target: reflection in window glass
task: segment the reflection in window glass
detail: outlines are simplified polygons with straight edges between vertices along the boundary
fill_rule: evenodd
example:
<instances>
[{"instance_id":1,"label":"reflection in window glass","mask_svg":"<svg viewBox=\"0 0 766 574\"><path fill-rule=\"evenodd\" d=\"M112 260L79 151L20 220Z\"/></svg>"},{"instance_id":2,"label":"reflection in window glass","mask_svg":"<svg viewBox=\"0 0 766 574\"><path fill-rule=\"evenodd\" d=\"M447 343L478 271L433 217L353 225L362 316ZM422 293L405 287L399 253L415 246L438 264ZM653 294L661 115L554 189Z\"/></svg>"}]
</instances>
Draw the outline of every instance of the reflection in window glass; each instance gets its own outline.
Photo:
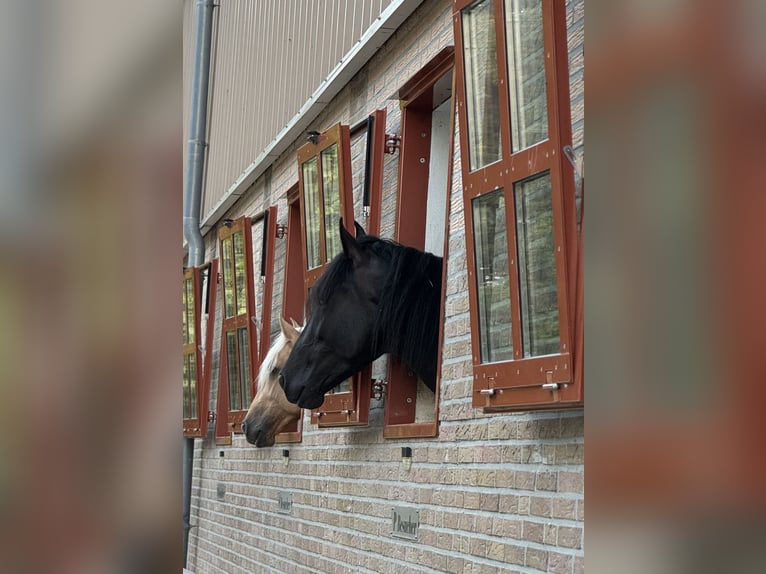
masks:
<instances>
[{"instance_id":1,"label":"reflection in window glass","mask_svg":"<svg viewBox=\"0 0 766 574\"><path fill-rule=\"evenodd\" d=\"M326 242L326 260L330 261L341 249L340 237L338 231L338 222L341 215L340 208L340 193L338 159L338 144L334 144L321 153L322 163L322 175L324 206L324 219Z\"/></svg>"},{"instance_id":2,"label":"reflection in window glass","mask_svg":"<svg viewBox=\"0 0 766 574\"><path fill-rule=\"evenodd\" d=\"M515 184L517 240L523 348L525 357L560 353L557 283L550 174L546 174Z\"/></svg>"},{"instance_id":3,"label":"reflection in window glass","mask_svg":"<svg viewBox=\"0 0 766 574\"><path fill-rule=\"evenodd\" d=\"M543 29L542 2L538 0L506 0L505 9L511 124L512 150L515 152L545 140L548 136L548 128Z\"/></svg>"},{"instance_id":4,"label":"reflection in window glass","mask_svg":"<svg viewBox=\"0 0 766 574\"><path fill-rule=\"evenodd\" d=\"M189 379L189 355L184 355L183 360L183 418L187 419L192 417Z\"/></svg>"},{"instance_id":5,"label":"reflection in window glass","mask_svg":"<svg viewBox=\"0 0 766 574\"><path fill-rule=\"evenodd\" d=\"M340 383L340 384L331 390L330 394L347 393L352 391L352 378L348 378Z\"/></svg>"},{"instance_id":6,"label":"reflection in window glass","mask_svg":"<svg viewBox=\"0 0 766 574\"><path fill-rule=\"evenodd\" d=\"M182 334L183 344L185 345L190 342L188 324L188 287L187 289L188 280L185 280L182 292L182 304L183 308L182 321Z\"/></svg>"},{"instance_id":7,"label":"reflection in window glass","mask_svg":"<svg viewBox=\"0 0 766 574\"><path fill-rule=\"evenodd\" d=\"M227 331L226 336L227 368L228 372L229 400L229 410L241 410L241 405L239 386L240 388L237 357L237 340L235 331Z\"/></svg>"},{"instance_id":8,"label":"reflection in window glass","mask_svg":"<svg viewBox=\"0 0 766 574\"><path fill-rule=\"evenodd\" d=\"M513 359L513 343L511 318L510 288L504 190L499 189L488 194L475 198L472 202L473 207L476 276L478 296L481 362L492 362Z\"/></svg>"},{"instance_id":9,"label":"reflection in window glass","mask_svg":"<svg viewBox=\"0 0 766 574\"><path fill-rule=\"evenodd\" d=\"M247 294L246 271L246 264L243 232L238 232L233 235L235 278L236 300L236 315L247 314Z\"/></svg>"},{"instance_id":10,"label":"reflection in window glass","mask_svg":"<svg viewBox=\"0 0 766 574\"><path fill-rule=\"evenodd\" d=\"M305 217L305 224L307 259L307 268L312 269L322 265L320 246L321 235L320 220L321 215L320 208L318 178L318 159L314 157L302 164Z\"/></svg>"},{"instance_id":11,"label":"reflection in window glass","mask_svg":"<svg viewBox=\"0 0 766 574\"><path fill-rule=\"evenodd\" d=\"M185 292L184 301L186 314L184 318L186 337L184 341L185 344L194 343L195 341L195 326L194 289L193 280L190 276L185 282Z\"/></svg>"},{"instance_id":12,"label":"reflection in window glass","mask_svg":"<svg viewBox=\"0 0 766 574\"><path fill-rule=\"evenodd\" d=\"M232 241L230 236L222 241L222 255L223 263L222 267L224 303L225 317L227 318L235 316L234 285L234 263L232 255Z\"/></svg>"},{"instance_id":13,"label":"reflection in window glass","mask_svg":"<svg viewBox=\"0 0 766 574\"><path fill-rule=\"evenodd\" d=\"M247 408L252 399L251 393L249 359L249 345L247 327L238 328L239 357L240 365L239 372L241 376L241 396L244 397L240 408Z\"/></svg>"},{"instance_id":14,"label":"reflection in window glass","mask_svg":"<svg viewBox=\"0 0 766 574\"><path fill-rule=\"evenodd\" d=\"M197 418L197 411L198 407L197 402L197 378L196 355L193 353L187 356L189 364L188 370L189 382L188 388L189 390L189 418Z\"/></svg>"},{"instance_id":15,"label":"reflection in window glass","mask_svg":"<svg viewBox=\"0 0 766 574\"><path fill-rule=\"evenodd\" d=\"M501 151L496 40L493 7L491 0L483 0L462 11L465 81L470 170L477 169L501 159Z\"/></svg>"}]
</instances>

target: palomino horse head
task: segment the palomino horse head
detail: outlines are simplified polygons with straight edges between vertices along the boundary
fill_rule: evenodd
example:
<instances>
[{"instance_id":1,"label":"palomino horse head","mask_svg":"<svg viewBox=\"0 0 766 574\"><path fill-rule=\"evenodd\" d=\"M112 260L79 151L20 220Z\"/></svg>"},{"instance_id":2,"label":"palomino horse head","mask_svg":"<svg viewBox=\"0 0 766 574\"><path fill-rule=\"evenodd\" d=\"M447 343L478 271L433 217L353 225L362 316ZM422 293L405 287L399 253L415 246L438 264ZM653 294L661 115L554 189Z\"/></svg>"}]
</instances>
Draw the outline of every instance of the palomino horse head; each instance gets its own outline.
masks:
<instances>
[{"instance_id":1,"label":"palomino horse head","mask_svg":"<svg viewBox=\"0 0 766 574\"><path fill-rule=\"evenodd\" d=\"M289 402L286 398L284 392L278 383L280 372L292 350L302 328L296 324L290 325L280 317L281 332L267 354L259 370L257 392L242 423L242 428L247 440L258 447L272 446L275 441L275 436L286 426L300 417L301 408Z\"/></svg>"},{"instance_id":2,"label":"palomino horse head","mask_svg":"<svg viewBox=\"0 0 766 574\"><path fill-rule=\"evenodd\" d=\"M418 375L431 390L435 389L439 309L442 274L442 261L439 257L369 235L355 222L356 240L344 227L341 218L340 235L343 251L332 260L310 291L307 322L279 376L279 381L288 400L304 408L316 408L322 405L324 394L386 352L395 354Z\"/></svg>"}]
</instances>

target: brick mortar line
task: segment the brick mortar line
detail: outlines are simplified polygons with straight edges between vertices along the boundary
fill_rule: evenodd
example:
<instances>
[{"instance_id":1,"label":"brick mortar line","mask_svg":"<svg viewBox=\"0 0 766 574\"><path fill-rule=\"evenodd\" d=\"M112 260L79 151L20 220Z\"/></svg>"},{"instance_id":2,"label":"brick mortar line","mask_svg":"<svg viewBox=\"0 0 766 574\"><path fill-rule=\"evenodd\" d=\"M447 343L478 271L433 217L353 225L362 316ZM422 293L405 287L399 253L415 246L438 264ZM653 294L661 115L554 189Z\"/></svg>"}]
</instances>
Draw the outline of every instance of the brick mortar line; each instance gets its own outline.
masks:
<instances>
[{"instance_id":1,"label":"brick mortar line","mask_svg":"<svg viewBox=\"0 0 766 574\"><path fill-rule=\"evenodd\" d=\"M287 489L262 485L260 487L277 490L287 490L294 492L316 494L327 498L338 499L345 501L368 503L386 507L397 505L406 505L439 512L452 512L459 513L468 510L477 515L485 518L490 517L512 517L533 522L544 521L555 523L560 526L577 527L582 527L585 521L554 517L546 517L528 514L524 515L516 513L478 509L467 509L462 506L421 502L412 502L379 498L363 497L351 494L319 493L304 489L297 488ZM276 498L271 498L243 493L230 493L231 495L245 498L270 502L276 502ZM344 513L334 509L302 503L295 503L303 507L324 510L335 513ZM559 499L577 502L585 499L573 497L555 497ZM364 517L386 521L385 517L366 515ZM217 503L230 504L212 497L206 500ZM217 492L213 489L202 489L213 495ZM526 493L520 496L531 496ZM269 512L267 509L262 512Z\"/></svg>"},{"instance_id":2,"label":"brick mortar line","mask_svg":"<svg viewBox=\"0 0 766 574\"><path fill-rule=\"evenodd\" d=\"M544 441L584 441L584 435L579 435L568 437L548 437L514 438L507 437L466 440L457 439L445 440L440 437L417 437L410 439L404 439L393 442L359 443L314 444L296 443L282 445L286 448L297 451L321 450L325 451L330 450L367 449L378 450L389 449L393 452L398 451L402 443L409 442L427 446L435 445L444 446L450 445L457 446L467 442L476 443L481 443L493 441L533 441L537 443ZM488 422L499 421L511 423L520 422L533 422L530 420L511 418L496 419L483 417L474 419L459 419L440 421L444 426L487 426ZM281 462L281 457L274 451L273 456L231 457L225 458L226 461L273 461L277 463ZM240 454L244 452L252 452L258 455L253 447L229 447L228 452L232 454ZM220 456L210 450L198 453L206 460L221 460ZM466 399L443 399L443 403L453 403L463 401ZM556 420L554 419L533 419L537 420ZM470 446L478 446L474 444Z\"/></svg>"},{"instance_id":3,"label":"brick mortar line","mask_svg":"<svg viewBox=\"0 0 766 574\"><path fill-rule=\"evenodd\" d=\"M445 464L457 470L507 470L533 472L545 471L554 472L568 472L579 474L584 473L584 463L569 464L551 464L540 462L468 462L459 463L454 461L446 462L431 462L422 461L413 463L414 466L427 469L442 468ZM419 485L423 487L432 486L459 485L454 483L405 481L397 478L385 479L333 475L319 478L307 472L277 473L266 471L235 469L217 471L229 474L234 473L243 473L257 477L272 476L291 477L344 482L354 482L363 481L367 483L382 484L406 484ZM356 467L365 468L382 466L380 462L370 461L361 462L357 461L294 461L292 465L304 465L308 467L325 466L329 464L344 467ZM497 486L483 485L460 485L487 488L503 488Z\"/></svg>"},{"instance_id":4,"label":"brick mortar line","mask_svg":"<svg viewBox=\"0 0 766 574\"><path fill-rule=\"evenodd\" d=\"M506 566L511 563L493 560L473 554L444 549L434 546L427 545L421 542L410 542L404 539L387 538L390 542L407 547L425 549L442 556L468 560L474 563L495 567ZM399 563L412 571L413 564L394 558L385 556L379 553L375 553L355 547L350 547L340 542L317 538L312 536L291 531L294 535L304 539L316 541L321 540L323 545L330 547L334 546L350 548L356 553L381 557L385 558L390 561ZM334 526L336 531L370 539L374 542L380 537L339 526ZM519 572L539 574L539 570L513 564ZM309 522L303 519L293 518L298 523L328 527L324 524ZM442 572L424 564L416 563L419 567L427 568L426 572ZM223 528L232 530L235 528L221 524ZM209 512L221 516L228 516L214 511ZM236 516L235 519L245 522L250 522ZM267 526L260 523L252 523L264 526ZM330 561L334 560L321 555Z\"/></svg>"},{"instance_id":5,"label":"brick mortar line","mask_svg":"<svg viewBox=\"0 0 766 574\"><path fill-rule=\"evenodd\" d=\"M540 526L551 525L558 527L576 528L583 530L585 522L572 519L531 515L522 515L514 513L507 513L477 509L470 511L472 515L483 518L501 518L533 523ZM472 538L493 537L493 542L504 537L476 531L435 525L425 521L421 525L439 532L462 535ZM348 516L350 512L302 503L294 502L292 506L311 511L319 510L333 515ZM430 506L436 512L445 512L458 515L465 514L465 510L458 507L453 511L446 510L445 507L424 503L413 503L409 506L414 506L418 510L428 510ZM390 522L390 517L371 515L354 514L374 524L385 524ZM249 511L268 516L279 516L278 512L267 508L249 507ZM276 499L260 497L237 493L232 496L272 503L276 502ZM532 541L522 538L516 538L505 536L506 539L523 543ZM310 518L298 518L315 525L323 525L323 522L314 521ZM552 548L559 548L576 551L581 549L573 549L569 547L543 544ZM257 524L266 525L262 522L254 522L240 516L243 520ZM372 535L363 531L350 528L354 531ZM390 503L381 506L391 507L395 505ZM237 507L233 502L225 503Z\"/></svg>"},{"instance_id":6,"label":"brick mortar line","mask_svg":"<svg viewBox=\"0 0 766 574\"><path fill-rule=\"evenodd\" d=\"M409 546L417 545L422 548L443 556L470 560L476 563L481 563L495 567L498 563L504 566L512 563L502 562L475 555L429 545L419 541L407 544ZM547 552L552 550L575 558L583 556L582 549L574 549L557 546L551 546L547 547L531 541L512 538L506 538L510 541L523 543L516 546L531 547ZM470 539L480 539L486 542L496 542L503 537L475 533L479 536L465 535ZM324 523L317 523L294 517L296 522L328 528ZM295 536L301 538L316 540L313 536L292 531L287 531ZM426 526L435 532L442 531L447 534L456 534L450 530L438 527ZM258 524L267 528L278 528L257 522L253 522L238 516L239 520L247 523ZM347 547L345 544L323 539L326 546L331 547L335 545ZM357 535L375 539L375 535L359 531L353 531ZM355 553L364 554L371 554L369 551L353 547ZM351 530L344 527L336 526L337 531L344 531ZM539 572L539 570L529 570L524 566L521 571ZM331 562L338 562L322 554L321 556ZM376 553L375 555L392 560L398 560ZM282 546L286 545L270 538L268 539ZM401 542L396 539L390 538L391 543ZM221 525L225 528L235 530L232 526ZM427 565L416 563L425 568L432 568ZM226 516L214 511L210 511L215 514ZM406 563L409 568L414 566L410 563ZM220 537L222 535L213 533Z\"/></svg>"},{"instance_id":7,"label":"brick mortar line","mask_svg":"<svg viewBox=\"0 0 766 574\"><path fill-rule=\"evenodd\" d=\"M294 561L266 551L253 546L247 545L266 556L272 556L277 558L294 566L303 568L307 571L313 574L323 574L323 572L306 565L301 564ZM203 547L198 547L197 550L218 558L241 569L247 570L247 569L222 557ZM244 559L254 563L260 567L265 568L278 574L284 574L284 571L278 570L261 562L242 556ZM220 549L230 553L236 554L237 553L227 548L211 542L207 538L207 542L216 549ZM218 538L224 538L223 536L213 531L208 531L209 534ZM211 566L215 568L214 564L208 560L204 560Z\"/></svg>"},{"instance_id":8,"label":"brick mortar line","mask_svg":"<svg viewBox=\"0 0 766 574\"><path fill-rule=\"evenodd\" d=\"M213 529L207 529L207 532L218 538L231 541L236 544L248 546L257 552L270 556L274 556L280 559L305 568L310 570L315 571L312 567L298 563L293 560L269 552L250 543L250 540L259 540L246 531L239 531L248 535L248 540L234 539ZM255 522L248 520L241 516L231 516L236 520L249 524L260 526L266 531L273 529L286 533L297 538L306 538L306 535L291 530L287 530L260 522ZM265 540L278 546L298 551L302 555L308 557L316 555L314 552L290 544L268 536ZM204 519L208 522L220 528L237 532L237 528L218 522L208 519ZM342 566L349 566L337 559L321 554L320 555L323 559ZM219 544L212 544L217 548L221 548L230 552L234 552ZM372 574L377 574L363 566L357 566ZM210 512L220 516L227 516L211 510ZM324 540L325 543L331 543L327 540ZM322 574L321 570L316 573ZM245 558L251 561L255 560Z\"/></svg>"},{"instance_id":9,"label":"brick mortar line","mask_svg":"<svg viewBox=\"0 0 766 574\"><path fill-rule=\"evenodd\" d=\"M220 552L221 550L237 556L250 563L255 565L260 568L268 569L268 571L278 574L284 574L284 570L283 572L256 560L251 559L232 550L211 542L209 538L205 540L209 543L208 544L216 549ZM216 554L204 547L197 546L197 551L214 557L241 570L248 571L248 567L236 563L223 557L220 553ZM323 574L322 572L287 559L282 558L275 554L272 554L261 550L257 550L267 556L273 556L293 565L304 568L310 572L317 574ZM216 570L221 571L212 561L203 559L202 561L206 563ZM221 538L221 535L209 530L209 534ZM225 574L231 574L229 571Z\"/></svg>"},{"instance_id":10,"label":"brick mortar line","mask_svg":"<svg viewBox=\"0 0 766 574\"><path fill-rule=\"evenodd\" d=\"M298 538L318 542L325 547L341 547L363 556L374 557L382 557L407 568L412 568L414 564L395 558L389 557L379 553L373 552L354 546L349 546L341 542L315 537L311 535L294 531L286 531ZM312 522L303 519L292 517L293 521L310 526L321 526L328 529L370 539L376 542L379 537L339 526L329 527L325 524ZM252 522L237 516L232 517L210 509L211 514L232 518L242 522L256 524L267 529L285 530L275 527L256 522ZM404 539L389 538L391 543L404 545L409 547L431 549L435 547L411 543ZM322 558L345 567L350 566L320 553ZM205 519L216 525L229 530L235 530L235 528L224 524ZM426 568L425 572L439 572L426 565L416 564L420 567ZM356 568L362 568L370 574L379 574L364 567L355 565ZM267 539L283 546L290 546L271 538ZM215 535L222 537L219 533Z\"/></svg>"},{"instance_id":11,"label":"brick mortar line","mask_svg":"<svg viewBox=\"0 0 766 574\"><path fill-rule=\"evenodd\" d=\"M341 484L351 484L362 483L380 488L383 486L412 488L416 490L459 490L463 492L482 494L499 494L540 493L537 495L555 498L572 498L576 497L583 498L583 493L540 490L522 490L514 487L471 485L465 485L457 483L428 483L406 482L395 480L388 480L361 478L335 477L332 481ZM224 480L217 478L210 478L206 480L250 487L256 486L253 484L230 479ZM275 476L272 472L232 471L233 472L242 472L257 477ZM313 475L276 475L285 477L290 476L310 479ZM327 494L307 489L294 489L321 494ZM511 470L525 470L523 469L507 469ZM265 486L263 483L258 486ZM439 463L429 463L437 465Z\"/></svg>"},{"instance_id":12,"label":"brick mortar line","mask_svg":"<svg viewBox=\"0 0 766 574\"><path fill-rule=\"evenodd\" d=\"M439 441L420 439L414 439L410 441L402 441L429 447L434 446L449 448L464 446L525 446L541 444L550 446L570 444L584 445L584 436L574 436L572 437L525 438L494 438L465 440L461 439ZM309 451L344 451L356 445L342 444L314 445L302 445L298 447L293 444L288 446L298 452ZM230 457L225 461L244 462L272 462L281 466L281 457L266 458ZM444 426L486 426L481 419L474 419L461 423L454 421L443 421ZM397 460L354 459L322 460L316 459L317 462L385 462L396 463ZM375 448L379 446L389 448L387 443L371 443L367 446ZM203 458L206 460L220 460L220 457L211 454ZM394 452L400 451L400 443L395 446L391 446L389 451ZM205 470L217 470L208 466ZM231 453L236 453L238 449L232 449Z\"/></svg>"},{"instance_id":13,"label":"brick mortar line","mask_svg":"<svg viewBox=\"0 0 766 574\"><path fill-rule=\"evenodd\" d=\"M584 553L582 548L579 549L559 546L557 545L548 545L521 538L521 539L504 536L499 536L481 533L473 533L468 537L472 539L479 539L488 542L509 541L510 543L519 542L521 546L538 550L547 551L555 551L569 556L578 557L582 556ZM450 534L455 534L452 530L442 527L428 525L427 528L437 533Z\"/></svg>"}]
</instances>

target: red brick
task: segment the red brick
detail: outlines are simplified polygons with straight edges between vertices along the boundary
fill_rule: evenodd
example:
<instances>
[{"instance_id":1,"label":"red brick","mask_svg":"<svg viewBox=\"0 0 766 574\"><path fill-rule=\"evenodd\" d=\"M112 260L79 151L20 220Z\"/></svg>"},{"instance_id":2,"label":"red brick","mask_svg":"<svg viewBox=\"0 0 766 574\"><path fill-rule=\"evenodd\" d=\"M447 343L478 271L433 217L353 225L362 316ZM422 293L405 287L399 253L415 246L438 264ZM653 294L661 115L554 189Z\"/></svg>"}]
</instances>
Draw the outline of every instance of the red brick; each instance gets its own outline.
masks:
<instances>
[{"instance_id":1,"label":"red brick","mask_svg":"<svg viewBox=\"0 0 766 574\"><path fill-rule=\"evenodd\" d=\"M582 528L560 526L558 530L558 545L567 548L581 548Z\"/></svg>"},{"instance_id":2,"label":"red brick","mask_svg":"<svg viewBox=\"0 0 766 574\"><path fill-rule=\"evenodd\" d=\"M491 535L507 538L521 539L522 523L520 520L510 518L506 518L499 516L493 518Z\"/></svg>"},{"instance_id":3,"label":"red brick","mask_svg":"<svg viewBox=\"0 0 766 574\"><path fill-rule=\"evenodd\" d=\"M550 545L556 545L557 541L558 531L559 527L553 524L545 524L545 530L544 543Z\"/></svg>"},{"instance_id":4,"label":"red brick","mask_svg":"<svg viewBox=\"0 0 766 574\"><path fill-rule=\"evenodd\" d=\"M535 490L556 491L557 487L557 477L555 472L538 472L536 477Z\"/></svg>"},{"instance_id":5,"label":"red brick","mask_svg":"<svg viewBox=\"0 0 766 574\"><path fill-rule=\"evenodd\" d=\"M524 520L522 530L522 538L528 541L540 543L544 543L544 524Z\"/></svg>"},{"instance_id":6,"label":"red brick","mask_svg":"<svg viewBox=\"0 0 766 574\"><path fill-rule=\"evenodd\" d=\"M534 490L535 480L535 473L531 472L523 471L516 471L515 476L515 488L522 490Z\"/></svg>"},{"instance_id":7,"label":"red brick","mask_svg":"<svg viewBox=\"0 0 766 574\"><path fill-rule=\"evenodd\" d=\"M557 574L571 574L573 566L573 557L555 552L549 552L549 558L548 571Z\"/></svg>"},{"instance_id":8,"label":"red brick","mask_svg":"<svg viewBox=\"0 0 766 574\"><path fill-rule=\"evenodd\" d=\"M531 515L547 517L551 516L551 498L534 497L530 497L530 507L529 511Z\"/></svg>"},{"instance_id":9,"label":"red brick","mask_svg":"<svg viewBox=\"0 0 766 574\"><path fill-rule=\"evenodd\" d=\"M569 492L582 493L584 488L583 473L560 471L558 479L558 486L559 492Z\"/></svg>"},{"instance_id":10,"label":"red brick","mask_svg":"<svg viewBox=\"0 0 766 574\"><path fill-rule=\"evenodd\" d=\"M515 483L515 471L511 470L495 470L495 485L498 487L513 487Z\"/></svg>"},{"instance_id":11,"label":"red brick","mask_svg":"<svg viewBox=\"0 0 766 574\"><path fill-rule=\"evenodd\" d=\"M526 550L525 564L527 567L545 571L548 566L548 552L543 550L528 548Z\"/></svg>"},{"instance_id":12,"label":"red brick","mask_svg":"<svg viewBox=\"0 0 766 574\"><path fill-rule=\"evenodd\" d=\"M577 501L572 499L562 499L554 498L552 501L552 515L554 518L575 519Z\"/></svg>"},{"instance_id":13,"label":"red brick","mask_svg":"<svg viewBox=\"0 0 766 574\"><path fill-rule=\"evenodd\" d=\"M524 565L525 561L524 557L525 553L525 548L521 546L510 544L505 545L505 563L511 564Z\"/></svg>"}]
</instances>

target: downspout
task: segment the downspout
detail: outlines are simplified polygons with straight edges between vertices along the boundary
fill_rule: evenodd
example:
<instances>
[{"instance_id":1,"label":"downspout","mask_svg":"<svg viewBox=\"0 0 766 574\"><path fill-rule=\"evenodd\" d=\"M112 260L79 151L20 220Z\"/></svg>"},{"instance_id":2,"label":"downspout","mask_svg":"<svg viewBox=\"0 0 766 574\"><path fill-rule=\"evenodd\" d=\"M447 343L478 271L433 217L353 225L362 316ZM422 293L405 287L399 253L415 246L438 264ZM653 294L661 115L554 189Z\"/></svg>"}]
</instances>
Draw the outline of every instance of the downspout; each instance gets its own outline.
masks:
<instances>
[{"instance_id":1,"label":"downspout","mask_svg":"<svg viewBox=\"0 0 766 574\"><path fill-rule=\"evenodd\" d=\"M199 267L204 261L204 244L200 229L200 219L204 164L206 144L206 131L212 32L214 0L196 0L197 14L195 36L195 51L192 81L189 127L189 137L187 151L187 168L185 180L183 208L183 231L188 247L188 267ZM190 523L192 474L194 442L194 438L183 438L183 564L186 568Z\"/></svg>"}]
</instances>

